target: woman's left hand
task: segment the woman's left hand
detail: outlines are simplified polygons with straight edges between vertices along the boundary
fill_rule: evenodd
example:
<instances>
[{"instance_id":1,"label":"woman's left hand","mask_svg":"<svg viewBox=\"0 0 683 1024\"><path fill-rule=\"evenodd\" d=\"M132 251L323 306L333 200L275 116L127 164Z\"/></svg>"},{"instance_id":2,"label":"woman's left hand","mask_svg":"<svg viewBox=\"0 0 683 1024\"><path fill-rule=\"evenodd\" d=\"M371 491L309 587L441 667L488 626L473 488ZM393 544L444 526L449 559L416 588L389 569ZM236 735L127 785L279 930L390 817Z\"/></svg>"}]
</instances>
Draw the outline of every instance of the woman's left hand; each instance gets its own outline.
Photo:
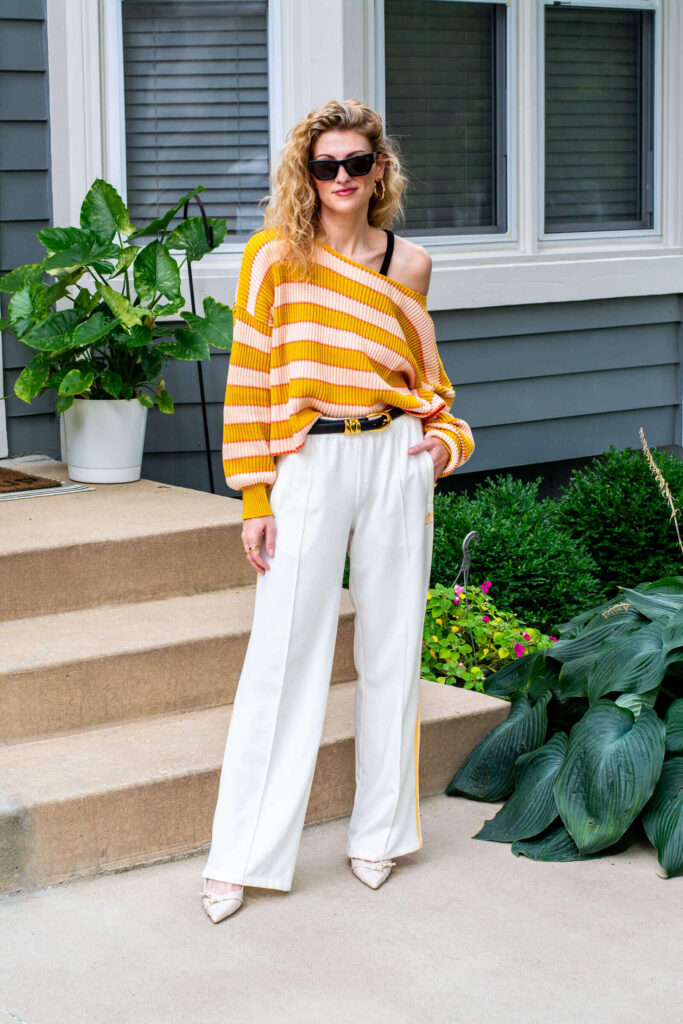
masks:
<instances>
[{"instance_id":1,"label":"woman's left hand","mask_svg":"<svg viewBox=\"0 0 683 1024\"><path fill-rule=\"evenodd\" d=\"M448 464L450 456L442 442L436 438L425 437L421 442L409 448L408 452L412 455L416 454L424 449L428 449L434 463L434 483L436 481Z\"/></svg>"}]
</instances>

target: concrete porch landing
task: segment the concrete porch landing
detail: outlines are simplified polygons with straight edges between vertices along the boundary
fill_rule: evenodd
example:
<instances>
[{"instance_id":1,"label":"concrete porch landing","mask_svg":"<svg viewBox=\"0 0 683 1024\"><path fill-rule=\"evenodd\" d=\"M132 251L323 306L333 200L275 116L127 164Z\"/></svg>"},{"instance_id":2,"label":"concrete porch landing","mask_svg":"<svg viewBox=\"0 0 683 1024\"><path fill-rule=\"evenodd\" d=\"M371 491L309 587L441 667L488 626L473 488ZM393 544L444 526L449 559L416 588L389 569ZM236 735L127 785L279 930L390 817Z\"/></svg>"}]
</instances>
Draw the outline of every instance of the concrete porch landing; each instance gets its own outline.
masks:
<instances>
[{"instance_id":1,"label":"concrete porch landing","mask_svg":"<svg viewBox=\"0 0 683 1024\"><path fill-rule=\"evenodd\" d=\"M618 856L571 864L539 864L511 855L508 845L470 839L499 806L441 795L422 800L424 849L399 859L386 884L374 893L353 877L343 852L348 817L304 828L291 893L247 887L244 905L234 916L215 926L204 913L199 896L204 855L51 887L28 894L0 897L0 1024L301 1024L305 1022L385 1024L682 1024L683 990L678 952L683 944L683 921L679 912L681 879L661 880L654 851L638 844Z\"/></svg>"}]
</instances>

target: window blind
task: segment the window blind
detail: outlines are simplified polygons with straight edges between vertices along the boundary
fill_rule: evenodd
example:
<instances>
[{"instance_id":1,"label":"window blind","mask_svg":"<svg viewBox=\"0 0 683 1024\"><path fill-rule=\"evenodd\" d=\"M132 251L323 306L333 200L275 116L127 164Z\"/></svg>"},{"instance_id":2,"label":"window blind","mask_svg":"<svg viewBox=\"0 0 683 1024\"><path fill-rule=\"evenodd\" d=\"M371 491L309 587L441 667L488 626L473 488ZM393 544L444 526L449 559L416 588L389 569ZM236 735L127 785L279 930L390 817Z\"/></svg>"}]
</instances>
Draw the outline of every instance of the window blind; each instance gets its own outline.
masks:
<instances>
[{"instance_id":1,"label":"window blind","mask_svg":"<svg viewBox=\"0 0 683 1024\"><path fill-rule=\"evenodd\" d=\"M545 231L600 230L652 226L652 16L650 12L604 8L545 8Z\"/></svg>"},{"instance_id":2,"label":"window blind","mask_svg":"<svg viewBox=\"0 0 683 1024\"><path fill-rule=\"evenodd\" d=\"M406 197L406 234L424 232L440 234L504 231L506 182L505 151L505 5L447 0L384 0L386 129L399 143L409 181Z\"/></svg>"},{"instance_id":3,"label":"window blind","mask_svg":"<svg viewBox=\"0 0 683 1024\"><path fill-rule=\"evenodd\" d=\"M207 190L199 194L209 216L227 217L228 235L245 237L263 223L257 204L269 190L269 138L267 60L267 0L166 0L162 2L122 0L127 172L127 196L133 222L140 226L164 212L173 202L200 183Z\"/></svg>"}]
</instances>

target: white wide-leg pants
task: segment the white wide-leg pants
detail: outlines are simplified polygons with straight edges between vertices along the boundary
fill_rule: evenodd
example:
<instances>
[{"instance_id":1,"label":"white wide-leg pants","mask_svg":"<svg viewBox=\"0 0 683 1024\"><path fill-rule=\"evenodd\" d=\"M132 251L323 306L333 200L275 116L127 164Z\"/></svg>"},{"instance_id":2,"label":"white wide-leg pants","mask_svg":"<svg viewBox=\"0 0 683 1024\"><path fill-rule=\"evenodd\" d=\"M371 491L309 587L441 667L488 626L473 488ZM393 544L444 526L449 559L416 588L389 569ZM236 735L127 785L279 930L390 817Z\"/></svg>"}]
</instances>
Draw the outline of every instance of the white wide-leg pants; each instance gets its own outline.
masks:
<instances>
[{"instance_id":1,"label":"white wide-leg pants","mask_svg":"<svg viewBox=\"0 0 683 1024\"><path fill-rule=\"evenodd\" d=\"M290 890L320 743L331 678L346 552L350 560L349 589L355 611L354 657L358 677L355 702L355 799L348 829L347 855L373 860L395 857L422 848L418 783L419 741L419 686L422 639L433 544L433 459L426 449L412 456L406 449L423 439L421 420L404 413L383 430L347 434L309 434L300 450L275 457L278 473L269 498L276 522L275 550L271 558L262 544L262 557L271 567L257 577L254 619L228 731L213 825L212 840L204 877L240 884Z\"/></svg>"}]
</instances>

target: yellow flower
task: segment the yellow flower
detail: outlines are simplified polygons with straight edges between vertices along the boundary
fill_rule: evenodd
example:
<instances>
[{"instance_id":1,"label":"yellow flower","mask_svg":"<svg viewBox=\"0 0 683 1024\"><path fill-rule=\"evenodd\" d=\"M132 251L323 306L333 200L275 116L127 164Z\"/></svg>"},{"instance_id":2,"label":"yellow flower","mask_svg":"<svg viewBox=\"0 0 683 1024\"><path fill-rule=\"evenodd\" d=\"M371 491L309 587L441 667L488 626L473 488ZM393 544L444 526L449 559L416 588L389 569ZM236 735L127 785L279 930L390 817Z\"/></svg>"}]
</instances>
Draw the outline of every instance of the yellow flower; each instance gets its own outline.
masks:
<instances>
[{"instance_id":1,"label":"yellow flower","mask_svg":"<svg viewBox=\"0 0 683 1024\"><path fill-rule=\"evenodd\" d=\"M432 635L432 639L433 641L438 643L439 639L436 635Z\"/></svg>"},{"instance_id":2,"label":"yellow flower","mask_svg":"<svg viewBox=\"0 0 683 1024\"><path fill-rule=\"evenodd\" d=\"M430 591L428 591L428 595L427 595L429 599L431 599L431 595L432 596Z\"/></svg>"},{"instance_id":3,"label":"yellow flower","mask_svg":"<svg viewBox=\"0 0 683 1024\"><path fill-rule=\"evenodd\" d=\"M436 618L436 622L441 625L443 624L443 622L441 618Z\"/></svg>"},{"instance_id":4,"label":"yellow flower","mask_svg":"<svg viewBox=\"0 0 683 1024\"><path fill-rule=\"evenodd\" d=\"M494 616L494 621L499 622L501 622L503 618Z\"/></svg>"},{"instance_id":5,"label":"yellow flower","mask_svg":"<svg viewBox=\"0 0 683 1024\"><path fill-rule=\"evenodd\" d=\"M450 628L455 632L459 632L460 631L460 627L456 625L454 625Z\"/></svg>"},{"instance_id":6,"label":"yellow flower","mask_svg":"<svg viewBox=\"0 0 683 1024\"><path fill-rule=\"evenodd\" d=\"M483 653L482 651L484 657L485 656L489 653L489 648L484 648Z\"/></svg>"},{"instance_id":7,"label":"yellow flower","mask_svg":"<svg viewBox=\"0 0 683 1024\"><path fill-rule=\"evenodd\" d=\"M501 659L505 658L509 656L509 652L507 648L503 648L499 649L498 654L499 659Z\"/></svg>"}]
</instances>

